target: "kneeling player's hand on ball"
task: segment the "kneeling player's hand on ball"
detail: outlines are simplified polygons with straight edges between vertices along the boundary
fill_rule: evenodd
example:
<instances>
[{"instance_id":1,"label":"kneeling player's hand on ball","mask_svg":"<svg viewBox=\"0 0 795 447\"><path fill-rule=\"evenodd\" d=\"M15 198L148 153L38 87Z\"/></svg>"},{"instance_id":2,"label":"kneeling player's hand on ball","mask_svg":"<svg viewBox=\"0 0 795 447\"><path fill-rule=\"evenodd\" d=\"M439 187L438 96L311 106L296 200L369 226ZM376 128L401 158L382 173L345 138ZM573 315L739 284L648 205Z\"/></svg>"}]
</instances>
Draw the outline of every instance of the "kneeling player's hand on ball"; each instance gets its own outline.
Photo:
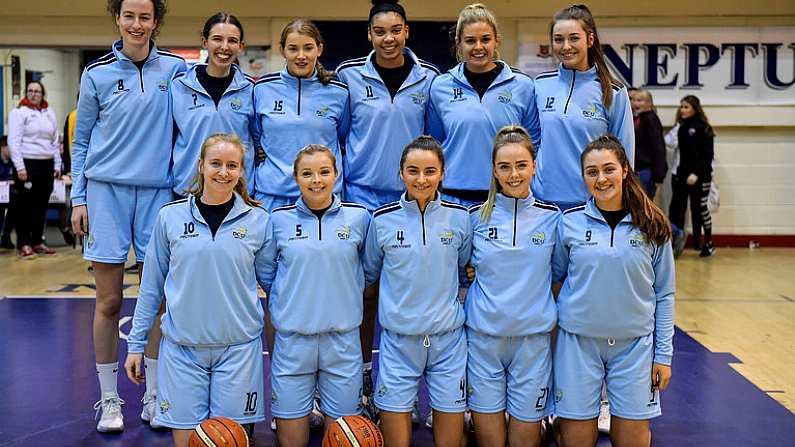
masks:
<instances>
[{"instance_id":1,"label":"kneeling player's hand on ball","mask_svg":"<svg viewBox=\"0 0 795 447\"><path fill-rule=\"evenodd\" d=\"M654 363L652 371L652 384L654 388L658 388L660 390L665 390L669 383L672 375L671 366Z\"/></svg>"},{"instance_id":2,"label":"kneeling player's hand on ball","mask_svg":"<svg viewBox=\"0 0 795 447\"><path fill-rule=\"evenodd\" d=\"M144 375L142 366L143 358L143 354L139 353L128 353L124 366L127 373L128 377L134 384L139 385L144 381Z\"/></svg>"}]
</instances>

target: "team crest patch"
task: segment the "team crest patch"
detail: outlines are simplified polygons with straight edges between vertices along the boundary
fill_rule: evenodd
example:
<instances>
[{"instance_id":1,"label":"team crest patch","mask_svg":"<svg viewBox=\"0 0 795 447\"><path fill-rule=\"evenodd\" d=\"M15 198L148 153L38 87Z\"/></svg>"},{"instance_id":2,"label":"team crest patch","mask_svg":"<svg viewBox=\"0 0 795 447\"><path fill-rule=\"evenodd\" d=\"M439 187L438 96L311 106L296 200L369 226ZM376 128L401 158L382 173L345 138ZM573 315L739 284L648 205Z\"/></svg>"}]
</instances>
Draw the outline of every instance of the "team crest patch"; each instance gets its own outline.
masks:
<instances>
[{"instance_id":1,"label":"team crest patch","mask_svg":"<svg viewBox=\"0 0 795 447\"><path fill-rule=\"evenodd\" d=\"M168 401L164 400L162 400L159 406L160 412L161 414L165 414L170 408L170 404Z\"/></svg>"},{"instance_id":2,"label":"team crest patch","mask_svg":"<svg viewBox=\"0 0 795 447\"><path fill-rule=\"evenodd\" d=\"M511 103L512 99L512 93L510 92L500 92L498 96L498 100L500 103L507 104Z\"/></svg>"},{"instance_id":3,"label":"team crest patch","mask_svg":"<svg viewBox=\"0 0 795 447\"><path fill-rule=\"evenodd\" d=\"M324 106L316 110L316 116L321 117L325 117L327 116L329 111L329 107L328 106Z\"/></svg>"},{"instance_id":4,"label":"team crest patch","mask_svg":"<svg viewBox=\"0 0 795 447\"><path fill-rule=\"evenodd\" d=\"M415 92L410 95L414 104L421 105L425 103L427 98L427 95L423 92Z\"/></svg>"},{"instance_id":5,"label":"team crest patch","mask_svg":"<svg viewBox=\"0 0 795 447\"><path fill-rule=\"evenodd\" d=\"M157 86L158 84L158 89L163 92L167 92L168 90L169 85L169 81L164 79L159 81L158 80Z\"/></svg>"},{"instance_id":6,"label":"team crest patch","mask_svg":"<svg viewBox=\"0 0 795 447\"><path fill-rule=\"evenodd\" d=\"M380 397L384 397L387 393L387 387L383 384L382 383L379 387L379 391L378 392Z\"/></svg>"},{"instance_id":7,"label":"team crest patch","mask_svg":"<svg viewBox=\"0 0 795 447\"><path fill-rule=\"evenodd\" d=\"M247 227L243 226L241 226L231 232L234 238L239 239L245 239L245 238L247 234Z\"/></svg>"},{"instance_id":8,"label":"team crest patch","mask_svg":"<svg viewBox=\"0 0 795 447\"><path fill-rule=\"evenodd\" d=\"M631 237L629 241L631 246L635 248L639 248L645 245L646 239L642 233L638 232Z\"/></svg>"},{"instance_id":9,"label":"team crest patch","mask_svg":"<svg viewBox=\"0 0 795 447\"><path fill-rule=\"evenodd\" d=\"M235 98L230 101L230 105L231 109L237 111L241 109L242 107L242 102L239 98Z\"/></svg>"},{"instance_id":10,"label":"team crest patch","mask_svg":"<svg viewBox=\"0 0 795 447\"><path fill-rule=\"evenodd\" d=\"M454 237L454 233L451 231L444 231L439 234L440 240L440 242L444 245L448 245L452 244Z\"/></svg>"},{"instance_id":11,"label":"team crest patch","mask_svg":"<svg viewBox=\"0 0 795 447\"><path fill-rule=\"evenodd\" d=\"M345 225L336 229L336 233L337 235L340 240L350 240L351 230L350 226Z\"/></svg>"},{"instance_id":12,"label":"team crest patch","mask_svg":"<svg viewBox=\"0 0 795 447\"><path fill-rule=\"evenodd\" d=\"M86 242L87 248L92 248L95 242L95 240L93 236L93 234L89 234Z\"/></svg>"},{"instance_id":13,"label":"team crest patch","mask_svg":"<svg viewBox=\"0 0 795 447\"><path fill-rule=\"evenodd\" d=\"M561 401L563 397L563 393L561 389L557 388L555 394L555 402L557 403Z\"/></svg>"},{"instance_id":14,"label":"team crest patch","mask_svg":"<svg viewBox=\"0 0 795 447\"><path fill-rule=\"evenodd\" d=\"M473 387L469 384L467 384L467 396L470 397L474 394L475 391Z\"/></svg>"},{"instance_id":15,"label":"team crest patch","mask_svg":"<svg viewBox=\"0 0 795 447\"><path fill-rule=\"evenodd\" d=\"M543 245L545 241L545 233L543 232L537 232L531 235L531 242L535 245Z\"/></svg>"},{"instance_id":16,"label":"team crest patch","mask_svg":"<svg viewBox=\"0 0 795 447\"><path fill-rule=\"evenodd\" d=\"M592 119L596 116L596 105L594 104L590 104L590 105L582 109L582 114L585 118Z\"/></svg>"},{"instance_id":17,"label":"team crest patch","mask_svg":"<svg viewBox=\"0 0 795 447\"><path fill-rule=\"evenodd\" d=\"M272 391L272 394L271 399L273 403L274 403L278 401L278 397L276 392L274 391Z\"/></svg>"}]
</instances>

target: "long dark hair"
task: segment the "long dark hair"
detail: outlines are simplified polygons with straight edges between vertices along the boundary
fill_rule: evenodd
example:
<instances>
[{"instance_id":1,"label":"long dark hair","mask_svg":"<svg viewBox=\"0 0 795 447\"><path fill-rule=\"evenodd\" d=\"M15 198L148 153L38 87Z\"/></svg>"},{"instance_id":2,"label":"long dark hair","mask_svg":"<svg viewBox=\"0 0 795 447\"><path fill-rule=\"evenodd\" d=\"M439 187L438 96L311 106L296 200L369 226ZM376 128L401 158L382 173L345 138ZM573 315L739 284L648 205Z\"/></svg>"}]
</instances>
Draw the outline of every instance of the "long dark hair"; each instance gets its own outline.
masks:
<instances>
[{"instance_id":1,"label":"long dark hair","mask_svg":"<svg viewBox=\"0 0 795 447\"><path fill-rule=\"evenodd\" d=\"M502 187L494 174L496 156L499 149L509 144L517 144L526 149L534 162L536 158L536 152L528 132L522 126L516 125L509 125L501 128L496 135L493 147L492 154L491 178L489 191L487 199L480 210L480 214L481 220L485 223L489 222L496 200L496 196L498 192L502 192Z\"/></svg>"},{"instance_id":2,"label":"long dark hair","mask_svg":"<svg viewBox=\"0 0 795 447\"><path fill-rule=\"evenodd\" d=\"M166 0L150 0L153 5L154 13L154 18L156 22L156 26L152 33L152 39L157 36L162 25L167 12ZM115 20L120 14L124 0L108 0L107 5L107 10Z\"/></svg>"},{"instance_id":3,"label":"long dark hair","mask_svg":"<svg viewBox=\"0 0 795 447\"><path fill-rule=\"evenodd\" d=\"M207 19L205 23L201 34L204 39L208 39L213 26L217 24L231 24L238 28L240 35L240 41L244 42L244 30L242 25L236 16L223 12L219 12Z\"/></svg>"},{"instance_id":4,"label":"long dark hair","mask_svg":"<svg viewBox=\"0 0 795 447\"><path fill-rule=\"evenodd\" d=\"M604 134L588 144L581 155L581 169L584 176L584 163L588 154L595 151L604 150L612 152L616 157L622 168L627 174L622 183L622 207L630 212L632 219L632 224L640 229L646 238L660 245L671 239L671 229L667 216L653 202L646 194L629 162L624 148L616 137L610 134Z\"/></svg>"},{"instance_id":5,"label":"long dark hair","mask_svg":"<svg viewBox=\"0 0 795 447\"><path fill-rule=\"evenodd\" d=\"M612 84L622 85L621 83L612 76L607 65L599 39L597 30L593 16L587 6L582 4L575 4L560 10L554 15L549 28L550 42L552 39L554 26L558 21L569 20L574 20L579 22L586 34L586 39L588 35L593 35L593 44L588 49L587 53L589 66L596 65L599 80L602 92L602 102L605 108L609 109L613 100Z\"/></svg>"},{"instance_id":6,"label":"long dark hair","mask_svg":"<svg viewBox=\"0 0 795 447\"><path fill-rule=\"evenodd\" d=\"M709 137L714 137L715 133L700 103L699 98L694 95L687 95L680 100L688 103L694 110L696 119L700 121L704 125L706 133ZM680 109L678 107L677 109L675 121L678 125L683 120Z\"/></svg>"},{"instance_id":7,"label":"long dark hair","mask_svg":"<svg viewBox=\"0 0 795 447\"><path fill-rule=\"evenodd\" d=\"M325 44L319 29L312 21L302 18L296 18L289 22L284 28L281 33L280 40L280 45L283 52L287 38L290 33L296 33L310 37L314 40L317 46L321 46ZM318 78L323 85L328 85L335 75L335 71L330 71L324 68L318 59L315 66Z\"/></svg>"}]
</instances>

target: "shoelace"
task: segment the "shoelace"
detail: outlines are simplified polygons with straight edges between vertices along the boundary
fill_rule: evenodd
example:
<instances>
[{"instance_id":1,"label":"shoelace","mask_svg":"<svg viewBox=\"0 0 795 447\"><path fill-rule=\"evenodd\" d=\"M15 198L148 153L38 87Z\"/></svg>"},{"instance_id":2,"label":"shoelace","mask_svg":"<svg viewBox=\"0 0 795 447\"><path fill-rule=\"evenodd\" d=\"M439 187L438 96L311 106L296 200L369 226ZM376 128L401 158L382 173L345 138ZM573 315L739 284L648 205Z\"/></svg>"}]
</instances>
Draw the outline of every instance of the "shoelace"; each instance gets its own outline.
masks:
<instances>
[{"instance_id":1,"label":"shoelace","mask_svg":"<svg viewBox=\"0 0 795 447\"><path fill-rule=\"evenodd\" d=\"M125 401L118 397L107 397L96 402L93 407L96 411L95 415L95 419L98 419L100 412L106 404L109 407L107 412L110 413L118 412L119 414L121 411L121 405L125 405Z\"/></svg>"}]
</instances>

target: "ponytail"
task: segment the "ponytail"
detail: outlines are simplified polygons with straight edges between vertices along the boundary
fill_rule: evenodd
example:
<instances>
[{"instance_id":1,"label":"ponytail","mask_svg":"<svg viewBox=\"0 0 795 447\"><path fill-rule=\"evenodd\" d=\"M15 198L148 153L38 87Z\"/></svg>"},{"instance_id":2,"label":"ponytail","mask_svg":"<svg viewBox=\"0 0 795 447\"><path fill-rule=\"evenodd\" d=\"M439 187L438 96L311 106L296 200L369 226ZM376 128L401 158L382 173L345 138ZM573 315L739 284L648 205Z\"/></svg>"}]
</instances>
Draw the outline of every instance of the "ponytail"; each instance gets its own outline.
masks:
<instances>
[{"instance_id":1,"label":"ponytail","mask_svg":"<svg viewBox=\"0 0 795 447\"><path fill-rule=\"evenodd\" d=\"M574 20L579 22L586 34L586 39L588 35L593 36L593 45L587 49L589 67L595 65L602 92L602 103L606 109L609 109L613 100L613 85L622 85L619 81L614 78L611 73L606 62L599 38L594 18L588 7L583 4L575 4L560 10L554 15L550 25L549 35L551 40L553 33L554 26L558 21L569 20Z\"/></svg>"},{"instance_id":2,"label":"ponytail","mask_svg":"<svg viewBox=\"0 0 795 447\"><path fill-rule=\"evenodd\" d=\"M302 18L296 18L289 22L283 29L280 36L280 44L283 51L284 49L288 35L294 32L312 38L317 46L324 46L325 43L320 31L312 21ZM318 60L315 65L315 71L320 82L324 85L328 85L332 79L336 76L336 72L327 70Z\"/></svg>"},{"instance_id":3,"label":"ponytail","mask_svg":"<svg viewBox=\"0 0 795 447\"><path fill-rule=\"evenodd\" d=\"M502 188L494 174L496 156L499 149L509 144L517 144L525 148L535 161L536 156L535 149L529 134L526 129L518 125L509 125L501 128L496 135L493 147L491 159L492 161L490 186L486 202L481 206L480 213L481 220L485 223L489 222L496 200L497 193L502 191Z\"/></svg>"},{"instance_id":4,"label":"ponytail","mask_svg":"<svg viewBox=\"0 0 795 447\"><path fill-rule=\"evenodd\" d=\"M590 152L601 150L611 151L616 157L627 175L622 182L622 207L630 212L633 226L638 227L648 240L652 241L659 246L669 240L672 234L670 224L668 219L660 208L655 205L645 192L629 162L623 147L616 137L610 134L604 134L588 144L581 155L581 168L584 164L585 159Z\"/></svg>"}]
</instances>

